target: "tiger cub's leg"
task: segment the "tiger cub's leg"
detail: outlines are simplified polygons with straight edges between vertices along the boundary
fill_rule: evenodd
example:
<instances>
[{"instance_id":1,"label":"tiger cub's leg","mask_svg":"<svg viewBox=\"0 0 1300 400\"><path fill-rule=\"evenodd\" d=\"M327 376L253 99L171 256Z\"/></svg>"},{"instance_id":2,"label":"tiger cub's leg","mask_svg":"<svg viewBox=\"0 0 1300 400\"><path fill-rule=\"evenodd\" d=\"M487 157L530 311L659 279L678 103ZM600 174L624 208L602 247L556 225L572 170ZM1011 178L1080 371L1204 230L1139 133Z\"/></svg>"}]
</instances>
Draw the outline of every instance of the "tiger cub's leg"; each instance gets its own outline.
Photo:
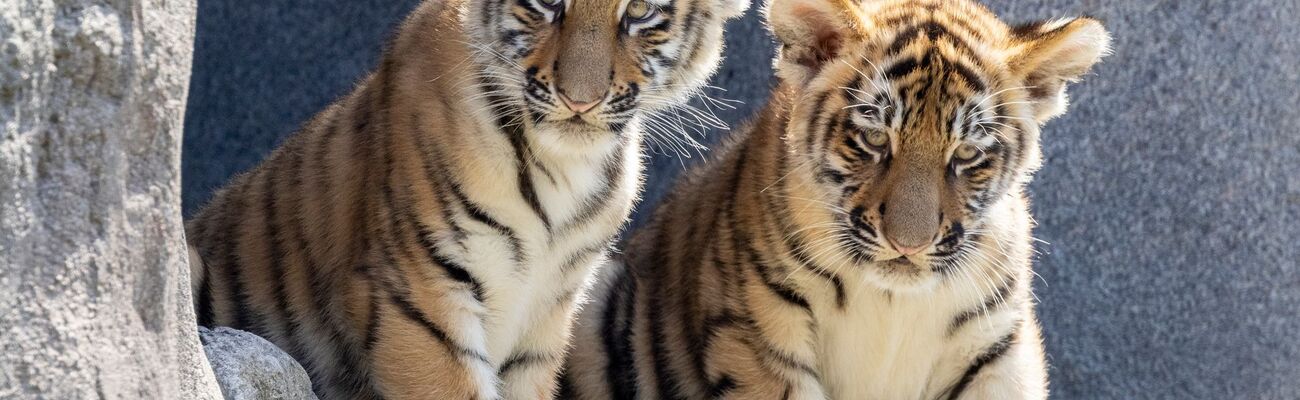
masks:
<instances>
[{"instance_id":1,"label":"tiger cub's leg","mask_svg":"<svg viewBox=\"0 0 1300 400\"><path fill-rule=\"evenodd\" d=\"M1031 320L1022 324L1019 330L985 349L975 359L963 377L945 398L954 400L999 399L1026 400L1038 400L1047 398L1045 359L1038 324Z\"/></svg>"},{"instance_id":2,"label":"tiger cub's leg","mask_svg":"<svg viewBox=\"0 0 1300 400\"><path fill-rule=\"evenodd\" d=\"M768 276L757 271L766 267L756 266L748 271L740 287L743 300L731 307L739 310L724 313L725 318L714 317L706 324L715 327L717 335L706 350L710 358L707 369L714 387L710 396L731 399L772 399L823 400L827 398L818 377L813 322L809 306L802 296L789 295L789 291L773 290L775 283L766 282Z\"/></svg>"},{"instance_id":3,"label":"tiger cub's leg","mask_svg":"<svg viewBox=\"0 0 1300 400\"><path fill-rule=\"evenodd\" d=\"M813 350L802 343L776 343L771 336L760 332L759 324L749 320L750 325L721 330L708 350L710 357L709 366L711 379L714 383L709 397L724 399L766 399L823 400L827 398L815 372L815 363L802 355L809 354Z\"/></svg>"},{"instance_id":4,"label":"tiger cub's leg","mask_svg":"<svg viewBox=\"0 0 1300 400\"><path fill-rule=\"evenodd\" d=\"M499 369L499 376L503 383L503 398L511 400L524 400L551 399L557 387L557 377L564 361L573 323L573 317L576 307L574 295L561 296L546 315L540 317L524 336L526 338L502 364Z\"/></svg>"},{"instance_id":5,"label":"tiger cub's leg","mask_svg":"<svg viewBox=\"0 0 1300 400\"><path fill-rule=\"evenodd\" d=\"M367 338L367 346L375 378L386 399L462 399L493 400L498 398L496 372L487 357L482 306L463 288L447 285L414 284L410 286L390 283L379 283L371 294L371 324Z\"/></svg>"},{"instance_id":6,"label":"tiger cub's leg","mask_svg":"<svg viewBox=\"0 0 1300 400\"><path fill-rule=\"evenodd\" d=\"M560 286L567 289L558 294L546 310L530 327L524 336L526 340L520 344L499 368L499 376L503 383L505 399L515 400L532 399L553 399L559 385L559 376L569 351L574 324L580 309L579 303L584 295L585 287L590 275L601 265L606 263L604 246L589 249L572 265L586 265L582 268L566 270L565 282Z\"/></svg>"}]
</instances>

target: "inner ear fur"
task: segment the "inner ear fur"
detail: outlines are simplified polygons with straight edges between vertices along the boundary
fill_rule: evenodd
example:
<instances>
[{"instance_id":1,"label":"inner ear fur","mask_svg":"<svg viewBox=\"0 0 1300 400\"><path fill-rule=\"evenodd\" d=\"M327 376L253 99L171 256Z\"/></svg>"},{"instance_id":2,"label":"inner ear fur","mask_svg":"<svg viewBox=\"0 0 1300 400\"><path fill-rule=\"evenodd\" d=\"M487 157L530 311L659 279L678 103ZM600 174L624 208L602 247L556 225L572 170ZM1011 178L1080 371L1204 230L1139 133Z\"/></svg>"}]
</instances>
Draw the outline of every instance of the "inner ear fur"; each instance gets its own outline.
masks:
<instances>
[{"instance_id":1,"label":"inner ear fur","mask_svg":"<svg viewBox=\"0 0 1300 400\"><path fill-rule=\"evenodd\" d=\"M1067 84L1076 81L1110 52L1111 37L1100 21L1090 18L1078 18L1043 22L1019 27L1013 32L1018 43L1018 50L1009 63L1012 72L1021 78L1028 90L1029 96L1037 120L1042 123L1065 112L1068 104Z\"/></svg>"},{"instance_id":2,"label":"inner ear fur","mask_svg":"<svg viewBox=\"0 0 1300 400\"><path fill-rule=\"evenodd\" d=\"M817 74L828 63L839 57L841 50L847 41L857 34L855 24L859 22L856 5L852 0L769 0L765 9L768 25L781 46L777 69L782 78L791 83L805 83Z\"/></svg>"}]
</instances>

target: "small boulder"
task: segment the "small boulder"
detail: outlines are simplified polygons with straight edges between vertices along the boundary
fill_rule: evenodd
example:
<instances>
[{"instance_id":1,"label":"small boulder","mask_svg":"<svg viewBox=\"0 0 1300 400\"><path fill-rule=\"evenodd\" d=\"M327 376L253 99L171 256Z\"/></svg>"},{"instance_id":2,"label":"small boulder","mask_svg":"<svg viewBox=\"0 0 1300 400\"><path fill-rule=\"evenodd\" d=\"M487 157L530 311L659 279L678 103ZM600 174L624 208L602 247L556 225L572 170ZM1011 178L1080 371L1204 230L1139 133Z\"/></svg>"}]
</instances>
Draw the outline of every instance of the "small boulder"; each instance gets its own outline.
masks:
<instances>
[{"instance_id":1,"label":"small boulder","mask_svg":"<svg viewBox=\"0 0 1300 400\"><path fill-rule=\"evenodd\" d=\"M251 333L229 328L210 329L199 326L199 336L224 397L229 400L278 400L317 399L313 392L308 374L296 360L268 341Z\"/></svg>"}]
</instances>

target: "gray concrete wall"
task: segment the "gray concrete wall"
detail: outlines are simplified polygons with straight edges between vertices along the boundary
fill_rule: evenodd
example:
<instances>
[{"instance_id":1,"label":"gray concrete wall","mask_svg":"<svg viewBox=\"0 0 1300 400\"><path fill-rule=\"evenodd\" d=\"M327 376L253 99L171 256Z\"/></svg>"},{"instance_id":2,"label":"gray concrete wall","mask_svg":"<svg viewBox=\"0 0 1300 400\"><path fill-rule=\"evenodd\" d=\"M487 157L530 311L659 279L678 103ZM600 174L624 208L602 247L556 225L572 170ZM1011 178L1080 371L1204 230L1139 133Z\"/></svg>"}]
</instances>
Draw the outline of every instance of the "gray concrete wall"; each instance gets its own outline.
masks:
<instances>
[{"instance_id":1,"label":"gray concrete wall","mask_svg":"<svg viewBox=\"0 0 1300 400\"><path fill-rule=\"evenodd\" d=\"M180 213L180 146L194 30L194 1L160 0L91 1L87 0L4 0L0 2L0 398L110 399L216 399L221 397L198 341L188 290L189 279Z\"/></svg>"},{"instance_id":2,"label":"gray concrete wall","mask_svg":"<svg viewBox=\"0 0 1300 400\"><path fill-rule=\"evenodd\" d=\"M1036 286L1050 356L1054 394L1062 399L1300 398L1300 262L1300 113L1300 2L1245 1L993 0L991 6L1010 21L1085 14L1103 18L1115 35L1116 53L1073 91L1073 111L1048 126L1043 137L1047 162L1032 188L1041 243ZM186 211L192 211L231 174L254 165L278 140L335 97L344 93L374 62L384 37L416 1L368 0L250 5L234 0L201 0L194 78L186 124L184 174ZM720 114L735 124L764 102L770 79L771 46L754 13L732 26L727 64L715 83L729 91L721 96L746 102L739 110ZM657 157L650 172L648 199L638 212L644 216L682 168L680 159ZM714 131L711 141L726 134Z\"/></svg>"}]
</instances>

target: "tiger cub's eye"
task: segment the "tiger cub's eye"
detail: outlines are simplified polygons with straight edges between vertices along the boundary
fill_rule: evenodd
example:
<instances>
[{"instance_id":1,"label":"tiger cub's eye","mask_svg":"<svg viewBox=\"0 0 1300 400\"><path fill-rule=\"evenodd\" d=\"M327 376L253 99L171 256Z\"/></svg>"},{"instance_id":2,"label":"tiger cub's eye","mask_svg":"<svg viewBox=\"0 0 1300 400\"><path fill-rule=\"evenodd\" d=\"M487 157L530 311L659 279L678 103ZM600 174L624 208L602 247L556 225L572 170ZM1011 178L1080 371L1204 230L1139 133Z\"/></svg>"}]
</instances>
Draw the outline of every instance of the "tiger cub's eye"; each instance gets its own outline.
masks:
<instances>
[{"instance_id":1,"label":"tiger cub's eye","mask_svg":"<svg viewBox=\"0 0 1300 400\"><path fill-rule=\"evenodd\" d=\"M883 147L889 142L889 138L888 134L882 131L874 130L867 133L866 140L868 144L874 147Z\"/></svg>"},{"instance_id":2,"label":"tiger cub's eye","mask_svg":"<svg viewBox=\"0 0 1300 400\"><path fill-rule=\"evenodd\" d=\"M980 152L978 148L971 144L963 144L958 147L954 153L954 159L961 161L970 161L979 156Z\"/></svg>"},{"instance_id":3,"label":"tiger cub's eye","mask_svg":"<svg viewBox=\"0 0 1300 400\"><path fill-rule=\"evenodd\" d=\"M643 0L633 0L627 5L626 15L629 19L638 21L646 19L653 14L653 9L647 1Z\"/></svg>"}]
</instances>

